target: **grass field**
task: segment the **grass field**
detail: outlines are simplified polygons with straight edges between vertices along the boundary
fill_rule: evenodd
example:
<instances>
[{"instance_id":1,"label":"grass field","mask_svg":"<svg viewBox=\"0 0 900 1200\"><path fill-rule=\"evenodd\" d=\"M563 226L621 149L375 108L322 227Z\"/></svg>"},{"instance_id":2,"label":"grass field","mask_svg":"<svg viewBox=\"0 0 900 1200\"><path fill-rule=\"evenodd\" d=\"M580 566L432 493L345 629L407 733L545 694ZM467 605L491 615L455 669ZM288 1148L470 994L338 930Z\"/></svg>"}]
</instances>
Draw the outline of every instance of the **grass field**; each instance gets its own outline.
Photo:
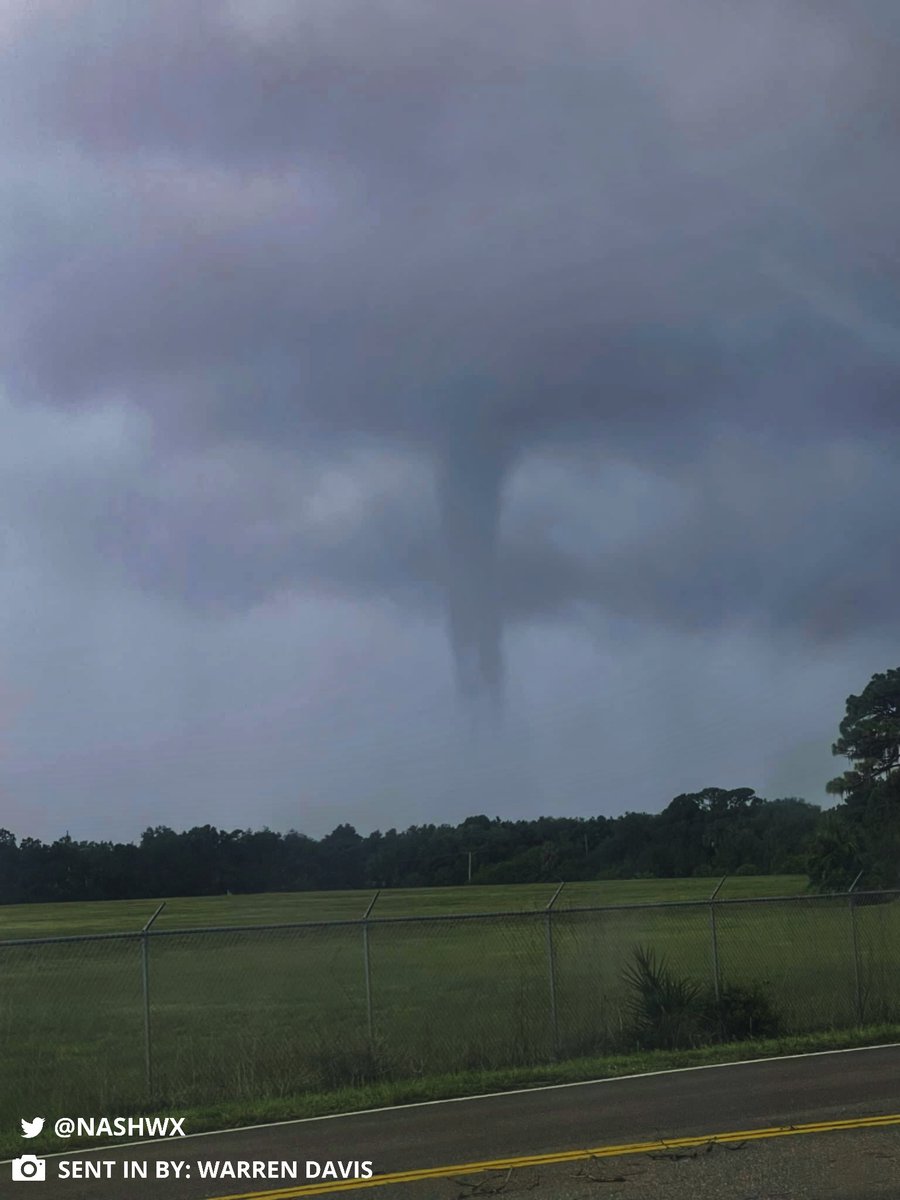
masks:
<instances>
[{"instance_id":1,"label":"grass field","mask_svg":"<svg viewBox=\"0 0 900 1200\"><path fill-rule=\"evenodd\" d=\"M651 946L681 974L710 986L717 956L722 983L760 983L775 1004L786 1032L796 1034L900 1019L900 904L848 907L846 900L802 896L805 878L729 880L715 915L715 942L708 903L642 909L628 905L707 900L713 885L709 880L634 881L573 885L562 893L549 923L544 910L555 889L549 886L441 889L382 893L366 931L361 924L251 929L253 925L360 920L372 893L325 893L171 900L147 941L154 1085L148 1094L146 1078L142 940L134 937L0 947L0 1021L4 1082L0 1124L16 1119L19 1110L60 1114L119 1113L261 1100L456 1072L524 1068L561 1059L629 1050L623 969L635 944ZM142 902L20 906L0 909L3 939L140 930L156 903ZM795 896L793 900L751 903L759 895ZM571 911L590 905L619 905L588 913Z\"/></svg>"},{"instance_id":2,"label":"grass field","mask_svg":"<svg viewBox=\"0 0 900 1200\"><path fill-rule=\"evenodd\" d=\"M374 891L328 891L169 899L155 927L160 930L188 929L200 927L350 920L361 919L374 895ZM151 900L0 906L0 940L140 930L161 901ZM376 918L543 910L558 888L556 884L383 890L372 914ZM647 879L567 884L557 902L557 909L707 899L718 880L691 878L687 879ZM723 898L795 895L807 889L806 876L729 877L719 894Z\"/></svg>"}]
</instances>

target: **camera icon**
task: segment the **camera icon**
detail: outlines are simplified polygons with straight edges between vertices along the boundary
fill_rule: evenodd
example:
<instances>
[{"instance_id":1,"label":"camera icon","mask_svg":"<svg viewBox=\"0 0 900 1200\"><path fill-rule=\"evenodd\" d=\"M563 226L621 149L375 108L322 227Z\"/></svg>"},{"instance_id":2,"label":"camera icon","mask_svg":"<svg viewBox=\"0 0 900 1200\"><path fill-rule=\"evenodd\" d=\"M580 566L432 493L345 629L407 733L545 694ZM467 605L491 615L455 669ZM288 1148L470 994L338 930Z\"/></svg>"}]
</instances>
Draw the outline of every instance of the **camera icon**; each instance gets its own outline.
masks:
<instances>
[{"instance_id":1,"label":"camera icon","mask_svg":"<svg viewBox=\"0 0 900 1200\"><path fill-rule=\"evenodd\" d=\"M24 1155L11 1161L11 1177L13 1181L46 1181L46 1162L34 1155Z\"/></svg>"}]
</instances>

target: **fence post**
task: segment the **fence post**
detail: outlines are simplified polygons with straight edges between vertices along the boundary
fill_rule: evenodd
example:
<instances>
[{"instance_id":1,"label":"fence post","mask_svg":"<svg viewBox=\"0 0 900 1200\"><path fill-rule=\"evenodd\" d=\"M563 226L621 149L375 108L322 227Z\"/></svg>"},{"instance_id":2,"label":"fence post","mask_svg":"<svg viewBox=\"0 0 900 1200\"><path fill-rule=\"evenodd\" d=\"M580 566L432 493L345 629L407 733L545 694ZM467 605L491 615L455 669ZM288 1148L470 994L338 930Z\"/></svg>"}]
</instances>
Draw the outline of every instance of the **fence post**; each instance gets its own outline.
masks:
<instances>
[{"instance_id":1,"label":"fence post","mask_svg":"<svg viewBox=\"0 0 900 1200\"><path fill-rule=\"evenodd\" d=\"M364 970L366 1002L368 1039L371 1045L374 1039L374 1024L370 953L368 923L369 916L380 894L380 888L375 894L368 906L362 920Z\"/></svg>"},{"instance_id":2,"label":"fence post","mask_svg":"<svg viewBox=\"0 0 900 1200\"><path fill-rule=\"evenodd\" d=\"M555 962L552 919L553 913L553 906L566 883L561 882L546 908L546 942L548 966L551 1030L554 1057L558 1057L560 1053Z\"/></svg>"},{"instance_id":3,"label":"fence post","mask_svg":"<svg viewBox=\"0 0 900 1200\"><path fill-rule=\"evenodd\" d=\"M861 979L861 971L853 891L862 875L861 871L852 883L848 892L848 903L854 973L856 1014L858 1024L863 1025L863 1003Z\"/></svg>"},{"instance_id":4,"label":"fence post","mask_svg":"<svg viewBox=\"0 0 900 1200\"><path fill-rule=\"evenodd\" d=\"M145 925L141 932L142 956L142 981L144 1028L145 1074L148 1097L152 1098L154 1089L151 1029L150 985L149 976L149 932L150 928L166 905L166 901L162 901Z\"/></svg>"},{"instance_id":5,"label":"fence post","mask_svg":"<svg viewBox=\"0 0 900 1200\"><path fill-rule=\"evenodd\" d=\"M716 1005L720 1003L721 984L715 904L716 896L728 877L727 873L719 882L709 899L712 961L714 990Z\"/></svg>"}]
</instances>

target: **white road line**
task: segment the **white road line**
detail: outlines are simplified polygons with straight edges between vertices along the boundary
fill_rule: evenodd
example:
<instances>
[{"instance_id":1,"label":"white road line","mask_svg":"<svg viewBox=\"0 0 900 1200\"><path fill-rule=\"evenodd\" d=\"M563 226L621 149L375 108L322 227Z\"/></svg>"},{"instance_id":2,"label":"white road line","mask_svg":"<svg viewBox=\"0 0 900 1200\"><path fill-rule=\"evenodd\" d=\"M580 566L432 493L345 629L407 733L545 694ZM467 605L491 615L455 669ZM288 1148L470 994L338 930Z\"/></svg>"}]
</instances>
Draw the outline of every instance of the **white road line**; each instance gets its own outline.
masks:
<instances>
[{"instance_id":1,"label":"white road line","mask_svg":"<svg viewBox=\"0 0 900 1200\"><path fill-rule=\"evenodd\" d=\"M558 1084L538 1085L526 1088L394 1105L251 1125L208 1131L201 1131L174 1138L161 1138L64 1151L38 1156L43 1158L70 1157L79 1154L102 1153L133 1147L167 1143L174 1147L191 1138L231 1135L331 1120L447 1104L456 1104L556 1090L594 1086L682 1073L711 1070L842 1054L855 1054L875 1050L899 1049L900 1043L884 1044L774 1056L661 1070ZM0 1160L0 1166L14 1160Z\"/></svg>"}]
</instances>

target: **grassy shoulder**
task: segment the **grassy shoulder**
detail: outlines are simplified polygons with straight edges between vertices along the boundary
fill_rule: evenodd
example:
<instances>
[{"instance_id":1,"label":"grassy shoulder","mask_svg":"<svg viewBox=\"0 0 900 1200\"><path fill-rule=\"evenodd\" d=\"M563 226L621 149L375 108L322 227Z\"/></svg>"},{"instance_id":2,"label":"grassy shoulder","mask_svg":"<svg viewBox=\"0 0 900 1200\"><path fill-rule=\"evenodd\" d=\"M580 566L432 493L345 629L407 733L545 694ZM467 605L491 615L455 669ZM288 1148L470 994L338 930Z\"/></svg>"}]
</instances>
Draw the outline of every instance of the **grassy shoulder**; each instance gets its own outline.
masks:
<instances>
[{"instance_id":1,"label":"grassy shoulder","mask_svg":"<svg viewBox=\"0 0 900 1200\"><path fill-rule=\"evenodd\" d=\"M900 1042L900 1025L892 1024L724 1044L676 1051L651 1051L612 1056L580 1058L530 1067L485 1071L474 1071L390 1081L320 1093L303 1093L256 1100L233 1100L201 1107L136 1109L128 1115L171 1115L184 1118L184 1128L190 1134L430 1101L480 1095L536 1087L615 1078L642 1073ZM60 1149L71 1151L110 1144L109 1138L73 1140L34 1148L33 1152L55 1153ZM0 1157L22 1154L22 1139L0 1133Z\"/></svg>"}]
</instances>

